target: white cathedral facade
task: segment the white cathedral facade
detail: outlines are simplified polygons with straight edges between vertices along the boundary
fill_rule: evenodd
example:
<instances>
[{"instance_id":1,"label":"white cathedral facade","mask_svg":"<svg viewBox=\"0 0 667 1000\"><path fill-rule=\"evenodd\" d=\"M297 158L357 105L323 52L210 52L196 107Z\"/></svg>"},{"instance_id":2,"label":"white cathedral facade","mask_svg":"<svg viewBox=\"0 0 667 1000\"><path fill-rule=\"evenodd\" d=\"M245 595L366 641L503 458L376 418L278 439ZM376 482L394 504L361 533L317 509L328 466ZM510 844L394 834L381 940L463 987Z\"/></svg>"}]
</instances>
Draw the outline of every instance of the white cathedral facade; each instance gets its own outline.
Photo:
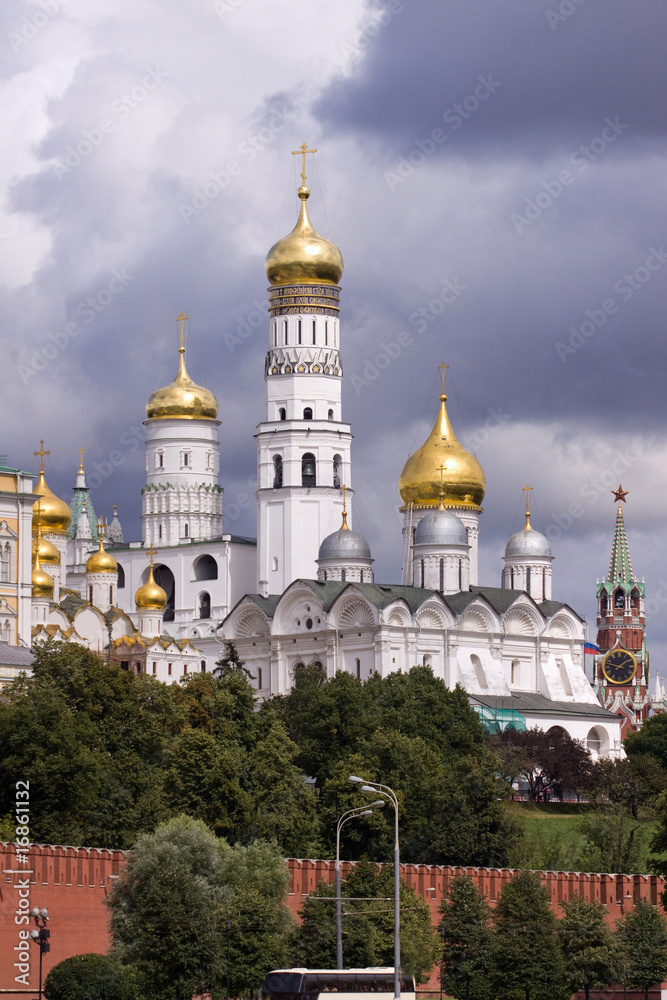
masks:
<instances>
[{"instance_id":1,"label":"white cathedral facade","mask_svg":"<svg viewBox=\"0 0 667 1000\"><path fill-rule=\"evenodd\" d=\"M257 430L257 540L224 532L217 401L212 392L194 383L186 370L183 315L176 378L149 398L146 410L146 482L141 490L142 540L124 543L117 513L107 527L96 522L81 463L70 505L54 495L45 482L41 447L38 508L34 514L32 628L28 644L52 635L81 643L133 670L173 683L192 671L213 670L228 641L233 641L252 676L259 700L288 691L298 665L315 663L329 676L342 669L362 679L425 664L450 687L460 683L481 715L498 729L505 724L562 728L603 756L621 753L619 719L602 708L583 668L584 621L565 603L552 599L552 556L547 539L531 526L527 501L525 527L510 538L505 551L501 588L479 585L478 550L485 480L480 464L460 445L449 422L444 385L433 429L424 444L409 458L399 477L403 531L403 579L399 585L375 582L369 545L347 522L352 479L351 428L343 419L341 396L344 335L339 318L343 260L337 247L314 230L307 211L309 192L303 177L297 226L268 251L268 347L265 365L266 405Z\"/></svg>"}]
</instances>

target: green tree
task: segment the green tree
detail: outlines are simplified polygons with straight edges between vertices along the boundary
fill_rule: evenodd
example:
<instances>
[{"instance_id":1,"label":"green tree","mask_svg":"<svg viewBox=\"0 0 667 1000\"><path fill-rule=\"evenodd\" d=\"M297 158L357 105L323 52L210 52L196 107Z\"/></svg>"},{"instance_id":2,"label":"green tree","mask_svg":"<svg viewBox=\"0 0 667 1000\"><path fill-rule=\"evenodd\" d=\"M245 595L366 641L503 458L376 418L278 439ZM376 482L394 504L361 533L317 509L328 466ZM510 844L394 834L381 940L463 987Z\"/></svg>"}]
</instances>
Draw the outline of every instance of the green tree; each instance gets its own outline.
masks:
<instances>
[{"instance_id":1,"label":"green tree","mask_svg":"<svg viewBox=\"0 0 667 1000\"><path fill-rule=\"evenodd\" d=\"M356 864L341 886L341 894L344 898L343 935L344 962L346 967L394 966L394 883L393 866L387 865L381 868L367 861ZM320 882L304 903L301 911L302 921L293 936L293 962L311 968L334 968L336 963L335 907L335 890L333 882ZM439 947L438 936L432 927L429 906L402 882L400 892L401 924L401 969L414 976L418 983L426 981L437 958ZM315 897L329 897L330 901Z\"/></svg>"},{"instance_id":2,"label":"green tree","mask_svg":"<svg viewBox=\"0 0 667 1000\"><path fill-rule=\"evenodd\" d=\"M626 752L630 758L653 758L663 769L667 769L667 714L660 713L655 715L644 722L640 730L629 733L624 742Z\"/></svg>"},{"instance_id":3,"label":"green tree","mask_svg":"<svg viewBox=\"0 0 667 1000\"><path fill-rule=\"evenodd\" d=\"M202 822L186 817L178 817L162 825L153 834L144 834L139 838L106 901L111 910L112 955L123 963L135 967L141 989L163 991L172 990L176 1000L188 1000L194 994L212 989L220 981L223 971L223 939L221 896L221 857L218 841Z\"/></svg>"},{"instance_id":4,"label":"green tree","mask_svg":"<svg viewBox=\"0 0 667 1000\"><path fill-rule=\"evenodd\" d=\"M667 930L664 917L659 910L646 900L639 899L628 914L617 922L618 934L622 943L621 949L624 963L624 981L632 988L643 989L646 1000L648 1000L648 989L662 982L667 976Z\"/></svg>"},{"instance_id":5,"label":"green tree","mask_svg":"<svg viewBox=\"0 0 667 1000\"><path fill-rule=\"evenodd\" d=\"M44 982L44 995L47 1000L136 1000L137 994L129 973L116 961L108 956L92 953L73 956L60 962L51 969Z\"/></svg>"},{"instance_id":6,"label":"green tree","mask_svg":"<svg viewBox=\"0 0 667 1000\"><path fill-rule=\"evenodd\" d=\"M537 872L524 871L510 879L504 886L494 912L495 933L494 938L494 975L496 995L504 1000L551 1000L569 994L564 992L564 969L556 932L556 920L551 908L549 895Z\"/></svg>"},{"instance_id":7,"label":"green tree","mask_svg":"<svg viewBox=\"0 0 667 1000\"><path fill-rule=\"evenodd\" d=\"M619 955L618 940L605 922L606 909L600 902L587 900L575 893L569 902L560 902L566 916L558 924L558 933L565 962L565 977L570 992L584 992L587 1000L591 989L600 989L618 981L622 974L622 962Z\"/></svg>"},{"instance_id":8,"label":"green tree","mask_svg":"<svg viewBox=\"0 0 667 1000\"><path fill-rule=\"evenodd\" d=\"M491 910L484 895L468 876L458 874L450 881L448 895L442 902L440 907L441 919L439 928L443 943L442 962L442 985L447 994L459 1000L487 1000L492 997L493 937L489 924L491 915Z\"/></svg>"}]
</instances>

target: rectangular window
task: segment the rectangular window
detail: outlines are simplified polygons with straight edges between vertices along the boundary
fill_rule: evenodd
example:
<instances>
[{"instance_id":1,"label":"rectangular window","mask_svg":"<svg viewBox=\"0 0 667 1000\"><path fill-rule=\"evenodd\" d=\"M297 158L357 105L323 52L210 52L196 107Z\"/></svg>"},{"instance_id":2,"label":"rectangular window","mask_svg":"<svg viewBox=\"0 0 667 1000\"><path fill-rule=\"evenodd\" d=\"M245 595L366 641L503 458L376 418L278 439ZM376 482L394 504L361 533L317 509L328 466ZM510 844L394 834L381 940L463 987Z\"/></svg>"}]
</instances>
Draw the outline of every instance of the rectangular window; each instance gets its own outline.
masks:
<instances>
[{"instance_id":1,"label":"rectangular window","mask_svg":"<svg viewBox=\"0 0 667 1000\"><path fill-rule=\"evenodd\" d=\"M172 674L172 665L170 662L168 665L168 675L171 676Z\"/></svg>"},{"instance_id":2,"label":"rectangular window","mask_svg":"<svg viewBox=\"0 0 667 1000\"><path fill-rule=\"evenodd\" d=\"M314 346L316 343L316 322L317 321L313 320L312 325L312 342Z\"/></svg>"},{"instance_id":3,"label":"rectangular window","mask_svg":"<svg viewBox=\"0 0 667 1000\"><path fill-rule=\"evenodd\" d=\"M152 664L152 673L155 675L157 672L157 662L154 661Z\"/></svg>"},{"instance_id":4,"label":"rectangular window","mask_svg":"<svg viewBox=\"0 0 667 1000\"><path fill-rule=\"evenodd\" d=\"M301 345L302 341L302 321L298 319L298 344Z\"/></svg>"},{"instance_id":5,"label":"rectangular window","mask_svg":"<svg viewBox=\"0 0 667 1000\"><path fill-rule=\"evenodd\" d=\"M287 320L284 320L284 344L287 345L288 339L288 324Z\"/></svg>"},{"instance_id":6,"label":"rectangular window","mask_svg":"<svg viewBox=\"0 0 667 1000\"><path fill-rule=\"evenodd\" d=\"M325 345L328 346L328 321L325 321Z\"/></svg>"}]
</instances>

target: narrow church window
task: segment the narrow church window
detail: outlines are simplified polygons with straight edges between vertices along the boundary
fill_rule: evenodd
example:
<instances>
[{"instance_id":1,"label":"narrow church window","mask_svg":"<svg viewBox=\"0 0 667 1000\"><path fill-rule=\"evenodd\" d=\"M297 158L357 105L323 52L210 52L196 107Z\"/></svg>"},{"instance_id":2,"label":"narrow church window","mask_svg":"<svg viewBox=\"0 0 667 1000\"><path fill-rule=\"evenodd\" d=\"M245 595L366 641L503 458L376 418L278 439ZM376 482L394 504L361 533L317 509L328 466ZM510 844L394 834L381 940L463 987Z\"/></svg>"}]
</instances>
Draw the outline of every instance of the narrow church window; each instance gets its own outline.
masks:
<instances>
[{"instance_id":1,"label":"narrow church window","mask_svg":"<svg viewBox=\"0 0 667 1000\"><path fill-rule=\"evenodd\" d=\"M273 342L274 346L277 346L277 323L274 319L273 324Z\"/></svg>"},{"instance_id":2,"label":"narrow church window","mask_svg":"<svg viewBox=\"0 0 667 1000\"><path fill-rule=\"evenodd\" d=\"M156 675L157 671L157 662L154 661L152 664L152 671L153 675Z\"/></svg>"},{"instance_id":3,"label":"narrow church window","mask_svg":"<svg viewBox=\"0 0 667 1000\"><path fill-rule=\"evenodd\" d=\"M281 488L283 484L283 461L281 455L275 455L273 459L274 470L273 485L273 489Z\"/></svg>"},{"instance_id":4,"label":"narrow church window","mask_svg":"<svg viewBox=\"0 0 667 1000\"><path fill-rule=\"evenodd\" d=\"M510 587L510 589L514 589L514 570L512 566L509 571Z\"/></svg>"},{"instance_id":5,"label":"narrow church window","mask_svg":"<svg viewBox=\"0 0 667 1000\"><path fill-rule=\"evenodd\" d=\"M302 486L309 487L316 487L316 463L315 456L311 453L305 453L302 457Z\"/></svg>"},{"instance_id":6,"label":"narrow church window","mask_svg":"<svg viewBox=\"0 0 667 1000\"><path fill-rule=\"evenodd\" d=\"M109 585L109 602L111 606L113 603L113 585Z\"/></svg>"},{"instance_id":7,"label":"narrow church window","mask_svg":"<svg viewBox=\"0 0 667 1000\"><path fill-rule=\"evenodd\" d=\"M187 538L189 537L189 525L187 524L185 524L184 529L184 537Z\"/></svg>"},{"instance_id":8,"label":"narrow church window","mask_svg":"<svg viewBox=\"0 0 667 1000\"><path fill-rule=\"evenodd\" d=\"M323 573L323 581L326 582L327 580L327 570L324 570Z\"/></svg>"},{"instance_id":9,"label":"narrow church window","mask_svg":"<svg viewBox=\"0 0 667 1000\"><path fill-rule=\"evenodd\" d=\"M525 589L528 594L531 594L531 568L527 566L526 573L526 584Z\"/></svg>"},{"instance_id":10,"label":"narrow church window","mask_svg":"<svg viewBox=\"0 0 667 1000\"><path fill-rule=\"evenodd\" d=\"M439 561L439 589L441 592L444 591L444 560L442 557Z\"/></svg>"},{"instance_id":11,"label":"narrow church window","mask_svg":"<svg viewBox=\"0 0 667 1000\"><path fill-rule=\"evenodd\" d=\"M279 410L279 418L282 422L286 420L286 410L283 406Z\"/></svg>"},{"instance_id":12,"label":"narrow church window","mask_svg":"<svg viewBox=\"0 0 667 1000\"><path fill-rule=\"evenodd\" d=\"M425 563L424 559L420 559L420 587L424 589L425 583Z\"/></svg>"},{"instance_id":13,"label":"narrow church window","mask_svg":"<svg viewBox=\"0 0 667 1000\"><path fill-rule=\"evenodd\" d=\"M199 602L199 617L202 619L207 619L211 617L211 603L210 594L207 592L203 592L200 597Z\"/></svg>"},{"instance_id":14,"label":"narrow church window","mask_svg":"<svg viewBox=\"0 0 667 1000\"><path fill-rule=\"evenodd\" d=\"M287 345L288 339L288 324L287 320L284 320L284 344Z\"/></svg>"},{"instance_id":15,"label":"narrow church window","mask_svg":"<svg viewBox=\"0 0 667 1000\"><path fill-rule=\"evenodd\" d=\"M543 569L542 576L542 600L546 600L546 569Z\"/></svg>"},{"instance_id":16,"label":"narrow church window","mask_svg":"<svg viewBox=\"0 0 667 1000\"><path fill-rule=\"evenodd\" d=\"M302 322L300 318L297 325L298 331L298 344L301 345L302 343Z\"/></svg>"},{"instance_id":17,"label":"narrow church window","mask_svg":"<svg viewBox=\"0 0 667 1000\"><path fill-rule=\"evenodd\" d=\"M334 417L334 413L333 409L329 409L328 412L328 420L333 421Z\"/></svg>"},{"instance_id":18,"label":"narrow church window","mask_svg":"<svg viewBox=\"0 0 667 1000\"><path fill-rule=\"evenodd\" d=\"M511 674L510 683L513 685L517 685L519 680L519 667L520 665L518 660L513 660L511 664Z\"/></svg>"},{"instance_id":19,"label":"narrow church window","mask_svg":"<svg viewBox=\"0 0 667 1000\"><path fill-rule=\"evenodd\" d=\"M462 561L460 558L458 561L458 581L459 591L462 591L463 575L462 569L463 567Z\"/></svg>"},{"instance_id":20,"label":"narrow church window","mask_svg":"<svg viewBox=\"0 0 667 1000\"><path fill-rule=\"evenodd\" d=\"M355 662L355 667L356 677L361 680L361 666L360 659L356 657Z\"/></svg>"},{"instance_id":21,"label":"narrow church window","mask_svg":"<svg viewBox=\"0 0 667 1000\"><path fill-rule=\"evenodd\" d=\"M343 569L341 571L341 580L342 582L346 582L346 571L347 570Z\"/></svg>"},{"instance_id":22,"label":"narrow church window","mask_svg":"<svg viewBox=\"0 0 667 1000\"><path fill-rule=\"evenodd\" d=\"M162 539L162 527L160 524L158 527L158 535L159 539Z\"/></svg>"},{"instance_id":23,"label":"narrow church window","mask_svg":"<svg viewBox=\"0 0 667 1000\"><path fill-rule=\"evenodd\" d=\"M312 325L312 341L313 345L316 345L316 322L317 321L313 320Z\"/></svg>"},{"instance_id":24,"label":"narrow church window","mask_svg":"<svg viewBox=\"0 0 667 1000\"><path fill-rule=\"evenodd\" d=\"M184 664L183 669L183 673L186 674L188 673L188 665L186 664Z\"/></svg>"},{"instance_id":25,"label":"narrow church window","mask_svg":"<svg viewBox=\"0 0 667 1000\"><path fill-rule=\"evenodd\" d=\"M328 346L328 321L325 321L325 346Z\"/></svg>"},{"instance_id":26,"label":"narrow church window","mask_svg":"<svg viewBox=\"0 0 667 1000\"><path fill-rule=\"evenodd\" d=\"M257 689L261 691L262 685L262 671L261 667L257 667Z\"/></svg>"},{"instance_id":27,"label":"narrow church window","mask_svg":"<svg viewBox=\"0 0 667 1000\"><path fill-rule=\"evenodd\" d=\"M303 419L306 420L311 420L313 417L313 412L311 407L305 407L303 413Z\"/></svg>"},{"instance_id":28,"label":"narrow church window","mask_svg":"<svg viewBox=\"0 0 667 1000\"><path fill-rule=\"evenodd\" d=\"M337 453L333 458L333 484L334 488L340 488L341 486L342 457Z\"/></svg>"},{"instance_id":29,"label":"narrow church window","mask_svg":"<svg viewBox=\"0 0 667 1000\"><path fill-rule=\"evenodd\" d=\"M480 658L475 654L471 654L471 663L474 669L477 681L480 688L488 688L488 683Z\"/></svg>"},{"instance_id":30,"label":"narrow church window","mask_svg":"<svg viewBox=\"0 0 667 1000\"><path fill-rule=\"evenodd\" d=\"M172 674L172 664L170 663L168 663L168 675L171 676Z\"/></svg>"},{"instance_id":31,"label":"narrow church window","mask_svg":"<svg viewBox=\"0 0 667 1000\"><path fill-rule=\"evenodd\" d=\"M207 672L206 671L206 662L207 661L203 660L200 663L200 671L203 673Z\"/></svg>"},{"instance_id":32,"label":"narrow church window","mask_svg":"<svg viewBox=\"0 0 667 1000\"><path fill-rule=\"evenodd\" d=\"M272 567L273 571L277 571L278 569L278 557L273 556L273 560L272 563Z\"/></svg>"},{"instance_id":33,"label":"narrow church window","mask_svg":"<svg viewBox=\"0 0 667 1000\"><path fill-rule=\"evenodd\" d=\"M93 603L93 585L89 586L89 603Z\"/></svg>"},{"instance_id":34,"label":"narrow church window","mask_svg":"<svg viewBox=\"0 0 667 1000\"><path fill-rule=\"evenodd\" d=\"M161 451L158 455L158 464L159 468L163 468L164 464L164 456L162 452Z\"/></svg>"},{"instance_id":35,"label":"narrow church window","mask_svg":"<svg viewBox=\"0 0 667 1000\"><path fill-rule=\"evenodd\" d=\"M631 593L631 609L634 611L638 611L639 607L639 602L640 596L638 590L634 589Z\"/></svg>"}]
</instances>

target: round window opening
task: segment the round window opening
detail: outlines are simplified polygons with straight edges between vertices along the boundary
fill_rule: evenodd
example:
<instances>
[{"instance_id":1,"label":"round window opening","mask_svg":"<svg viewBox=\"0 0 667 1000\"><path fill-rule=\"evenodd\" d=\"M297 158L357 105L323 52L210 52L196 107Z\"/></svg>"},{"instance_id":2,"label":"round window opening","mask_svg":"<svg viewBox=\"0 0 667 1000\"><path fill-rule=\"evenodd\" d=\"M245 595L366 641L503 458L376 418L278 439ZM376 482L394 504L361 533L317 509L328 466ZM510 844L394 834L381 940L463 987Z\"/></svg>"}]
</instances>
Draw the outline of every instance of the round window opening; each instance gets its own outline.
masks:
<instances>
[{"instance_id":1,"label":"round window opening","mask_svg":"<svg viewBox=\"0 0 667 1000\"><path fill-rule=\"evenodd\" d=\"M310 630L313 626L313 620L309 617L306 621L306 628Z\"/></svg>"}]
</instances>

